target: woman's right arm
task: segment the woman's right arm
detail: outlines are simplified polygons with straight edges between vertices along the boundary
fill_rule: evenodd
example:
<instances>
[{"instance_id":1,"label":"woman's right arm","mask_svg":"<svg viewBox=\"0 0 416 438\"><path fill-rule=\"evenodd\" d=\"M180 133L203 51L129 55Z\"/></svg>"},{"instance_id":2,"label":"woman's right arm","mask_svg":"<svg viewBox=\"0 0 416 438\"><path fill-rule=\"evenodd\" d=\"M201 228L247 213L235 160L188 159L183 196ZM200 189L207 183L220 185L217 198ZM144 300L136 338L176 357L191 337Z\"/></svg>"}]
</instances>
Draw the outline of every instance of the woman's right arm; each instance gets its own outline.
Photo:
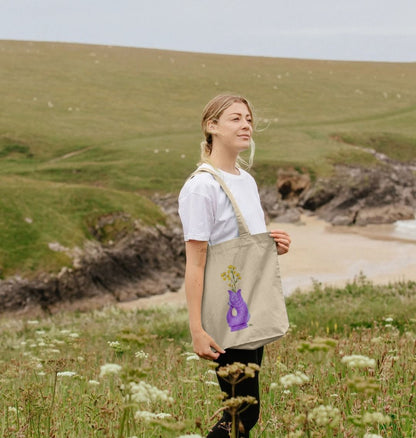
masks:
<instances>
[{"instance_id":1,"label":"woman's right arm","mask_svg":"<svg viewBox=\"0 0 416 438\"><path fill-rule=\"evenodd\" d=\"M191 333L194 351L199 356L206 359L217 359L220 353L226 353L204 330L202 326L201 315L201 309L203 290L205 268L208 242L204 241L190 240L186 242L186 259L185 282L185 290L188 308L190 329ZM212 351L212 348L216 350L216 352Z\"/></svg>"}]
</instances>

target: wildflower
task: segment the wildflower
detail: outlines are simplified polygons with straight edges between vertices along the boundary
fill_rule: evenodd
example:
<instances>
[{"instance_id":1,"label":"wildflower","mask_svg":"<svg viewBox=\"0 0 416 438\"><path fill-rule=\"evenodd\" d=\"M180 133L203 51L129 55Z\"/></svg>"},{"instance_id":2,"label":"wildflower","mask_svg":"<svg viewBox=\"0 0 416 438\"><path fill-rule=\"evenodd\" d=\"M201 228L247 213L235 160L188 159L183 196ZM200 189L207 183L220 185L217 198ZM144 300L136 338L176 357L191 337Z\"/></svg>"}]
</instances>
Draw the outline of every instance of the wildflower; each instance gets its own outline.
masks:
<instances>
[{"instance_id":1,"label":"wildflower","mask_svg":"<svg viewBox=\"0 0 416 438\"><path fill-rule=\"evenodd\" d=\"M195 354L189 356L185 359L188 361L200 360L199 356Z\"/></svg>"},{"instance_id":2,"label":"wildflower","mask_svg":"<svg viewBox=\"0 0 416 438\"><path fill-rule=\"evenodd\" d=\"M220 385L216 382L212 381L205 381L205 384L209 386L218 386Z\"/></svg>"},{"instance_id":3,"label":"wildflower","mask_svg":"<svg viewBox=\"0 0 416 438\"><path fill-rule=\"evenodd\" d=\"M118 341L109 341L107 342L110 347L116 349L120 346L120 342Z\"/></svg>"},{"instance_id":4,"label":"wildflower","mask_svg":"<svg viewBox=\"0 0 416 438\"><path fill-rule=\"evenodd\" d=\"M121 371L122 367L120 366L121 365L108 363L103 365L100 368L100 377L111 374L117 374Z\"/></svg>"},{"instance_id":5,"label":"wildflower","mask_svg":"<svg viewBox=\"0 0 416 438\"><path fill-rule=\"evenodd\" d=\"M391 416L385 415L379 412L375 412L371 413L368 412L363 415L362 420L364 424L371 424L375 423L380 424L390 424L391 420Z\"/></svg>"},{"instance_id":6,"label":"wildflower","mask_svg":"<svg viewBox=\"0 0 416 438\"><path fill-rule=\"evenodd\" d=\"M308 382L309 382L309 378L303 373L299 371L296 372L296 373L283 376L280 379L280 383L286 388L290 387L291 386L296 385L300 386Z\"/></svg>"},{"instance_id":7,"label":"wildflower","mask_svg":"<svg viewBox=\"0 0 416 438\"><path fill-rule=\"evenodd\" d=\"M177 438L204 438L201 435L197 434L192 434L190 435L182 435Z\"/></svg>"},{"instance_id":8,"label":"wildflower","mask_svg":"<svg viewBox=\"0 0 416 438\"><path fill-rule=\"evenodd\" d=\"M134 416L136 420L143 419L146 421L150 421L156 419L163 419L171 417L171 414L165 413L155 413L147 411L140 411L140 410L135 412Z\"/></svg>"},{"instance_id":9,"label":"wildflower","mask_svg":"<svg viewBox=\"0 0 416 438\"><path fill-rule=\"evenodd\" d=\"M100 382L96 380L89 380L88 383L93 386L96 386L100 384Z\"/></svg>"},{"instance_id":10,"label":"wildflower","mask_svg":"<svg viewBox=\"0 0 416 438\"><path fill-rule=\"evenodd\" d=\"M342 363L346 363L348 367L353 368L374 368L377 362L373 359L368 358L367 356L359 355L351 355L349 356L344 356L341 360Z\"/></svg>"},{"instance_id":11,"label":"wildflower","mask_svg":"<svg viewBox=\"0 0 416 438\"><path fill-rule=\"evenodd\" d=\"M128 386L130 393L129 395L132 401L137 403L144 402L148 403L159 400L169 402L173 402L173 398L169 396L169 392L166 390L161 390L141 380L139 383L130 382L129 386Z\"/></svg>"},{"instance_id":12,"label":"wildflower","mask_svg":"<svg viewBox=\"0 0 416 438\"><path fill-rule=\"evenodd\" d=\"M306 341L301 342L297 349L299 352L303 352L307 351L311 352L322 351L327 351L331 348L333 348L337 345L336 341L330 338L319 338L319 337L314 339L310 342L306 342Z\"/></svg>"},{"instance_id":13,"label":"wildflower","mask_svg":"<svg viewBox=\"0 0 416 438\"><path fill-rule=\"evenodd\" d=\"M77 333L71 333L70 332L69 337L76 339L74 338L79 338L79 334Z\"/></svg>"},{"instance_id":14,"label":"wildflower","mask_svg":"<svg viewBox=\"0 0 416 438\"><path fill-rule=\"evenodd\" d=\"M72 377L76 375L77 374L76 372L68 371L61 371L63 372L58 372L57 375L59 377Z\"/></svg>"},{"instance_id":15,"label":"wildflower","mask_svg":"<svg viewBox=\"0 0 416 438\"><path fill-rule=\"evenodd\" d=\"M376 392L379 388L379 384L378 384L376 379L373 377L364 378L359 376L356 376L352 379L348 379L347 383L349 387L352 391L368 393L372 393ZM355 393L351 393L352 396Z\"/></svg>"},{"instance_id":16,"label":"wildflower","mask_svg":"<svg viewBox=\"0 0 416 438\"><path fill-rule=\"evenodd\" d=\"M279 361L277 361L276 364L276 368L280 371L285 371L285 373L288 369L286 365Z\"/></svg>"},{"instance_id":17,"label":"wildflower","mask_svg":"<svg viewBox=\"0 0 416 438\"><path fill-rule=\"evenodd\" d=\"M17 408L13 406L9 406L8 408L8 412L10 413L14 413L17 414Z\"/></svg>"},{"instance_id":18,"label":"wildflower","mask_svg":"<svg viewBox=\"0 0 416 438\"><path fill-rule=\"evenodd\" d=\"M289 434L289 438L302 438L304 436L304 432L302 430L298 430L294 432L290 432Z\"/></svg>"},{"instance_id":19,"label":"wildflower","mask_svg":"<svg viewBox=\"0 0 416 438\"><path fill-rule=\"evenodd\" d=\"M389 317L383 319L385 320L383 321L388 322L393 322L393 318Z\"/></svg>"},{"instance_id":20,"label":"wildflower","mask_svg":"<svg viewBox=\"0 0 416 438\"><path fill-rule=\"evenodd\" d=\"M143 351L139 351L135 353L135 357L138 358L143 359L147 359L149 355Z\"/></svg>"},{"instance_id":21,"label":"wildflower","mask_svg":"<svg viewBox=\"0 0 416 438\"><path fill-rule=\"evenodd\" d=\"M367 433L362 437L365 438L384 438L381 435L369 433Z\"/></svg>"},{"instance_id":22,"label":"wildflower","mask_svg":"<svg viewBox=\"0 0 416 438\"><path fill-rule=\"evenodd\" d=\"M340 420L340 412L338 408L333 407L329 405L321 405L311 410L308 414L308 420L315 422L319 426L325 426L336 427Z\"/></svg>"},{"instance_id":23,"label":"wildflower","mask_svg":"<svg viewBox=\"0 0 416 438\"><path fill-rule=\"evenodd\" d=\"M270 390L276 389L278 385L277 384L276 382L272 382L270 385Z\"/></svg>"}]
</instances>

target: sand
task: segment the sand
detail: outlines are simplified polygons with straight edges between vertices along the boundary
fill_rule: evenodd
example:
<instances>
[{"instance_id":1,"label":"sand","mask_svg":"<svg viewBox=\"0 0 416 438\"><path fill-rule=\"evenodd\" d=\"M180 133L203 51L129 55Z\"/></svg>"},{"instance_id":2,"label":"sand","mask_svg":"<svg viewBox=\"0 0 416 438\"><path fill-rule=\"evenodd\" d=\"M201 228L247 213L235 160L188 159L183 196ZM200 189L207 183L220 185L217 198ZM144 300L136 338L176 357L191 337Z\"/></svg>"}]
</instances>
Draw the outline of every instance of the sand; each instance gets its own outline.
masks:
<instances>
[{"instance_id":1,"label":"sand","mask_svg":"<svg viewBox=\"0 0 416 438\"><path fill-rule=\"evenodd\" d=\"M314 281L330 285L343 285L362 273L371 281L378 284L408 280L416 280L416 239L406 239L396 237L392 225L375 225L363 227L335 227L315 217L303 216L299 224L270 224L268 229L283 229L289 233L292 239L292 245L289 253L280 257L281 274L284 294L289 296L295 289L307 290L312 288ZM163 304L180 305L186 304L183 286L180 291L137 300L119 305L123 308L146 308Z\"/></svg>"}]
</instances>

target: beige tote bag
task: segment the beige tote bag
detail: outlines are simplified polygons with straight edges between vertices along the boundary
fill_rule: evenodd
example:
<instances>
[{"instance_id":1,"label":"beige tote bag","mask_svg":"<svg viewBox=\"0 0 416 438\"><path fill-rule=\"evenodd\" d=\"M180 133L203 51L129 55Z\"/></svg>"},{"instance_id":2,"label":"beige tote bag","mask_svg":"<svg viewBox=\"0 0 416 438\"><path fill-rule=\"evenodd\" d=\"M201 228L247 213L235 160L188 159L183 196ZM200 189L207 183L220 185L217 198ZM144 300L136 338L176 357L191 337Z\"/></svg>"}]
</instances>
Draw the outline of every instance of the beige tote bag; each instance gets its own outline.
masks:
<instances>
[{"instance_id":1,"label":"beige tote bag","mask_svg":"<svg viewBox=\"0 0 416 438\"><path fill-rule=\"evenodd\" d=\"M218 174L209 168L202 168L195 172L210 172L230 199L238 222L239 232L239 237L222 243L208 246L204 280L204 285L202 301L202 324L205 331L223 348L255 349L281 337L287 332L289 325L281 283L280 272L276 244L267 232L251 235L234 197Z\"/></svg>"}]
</instances>

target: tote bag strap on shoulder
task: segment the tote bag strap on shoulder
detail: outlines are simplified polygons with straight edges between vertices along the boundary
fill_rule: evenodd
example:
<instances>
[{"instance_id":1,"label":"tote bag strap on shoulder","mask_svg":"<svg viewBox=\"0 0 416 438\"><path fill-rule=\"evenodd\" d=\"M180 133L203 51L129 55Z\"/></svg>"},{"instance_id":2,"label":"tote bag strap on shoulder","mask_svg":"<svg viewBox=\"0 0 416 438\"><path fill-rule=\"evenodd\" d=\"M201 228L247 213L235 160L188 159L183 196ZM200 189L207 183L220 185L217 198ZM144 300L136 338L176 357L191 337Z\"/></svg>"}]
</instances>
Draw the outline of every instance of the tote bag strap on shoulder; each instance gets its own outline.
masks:
<instances>
[{"instance_id":1,"label":"tote bag strap on shoulder","mask_svg":"<svg viewBox=\"0 0 416 438\"><path fill-rule=\"evenodd\" d=\"M203 168L196 170L191 176L191 177L199 173L203 172L210 173L220 185L222 189L225 193L229 199L233 207L236 218L238 223L239 235L240 237L250 235L250 233L247 225L240 210L234 197L229 189L221 177L213 170L209 168Z\"/></svg>"}]
</instances>

